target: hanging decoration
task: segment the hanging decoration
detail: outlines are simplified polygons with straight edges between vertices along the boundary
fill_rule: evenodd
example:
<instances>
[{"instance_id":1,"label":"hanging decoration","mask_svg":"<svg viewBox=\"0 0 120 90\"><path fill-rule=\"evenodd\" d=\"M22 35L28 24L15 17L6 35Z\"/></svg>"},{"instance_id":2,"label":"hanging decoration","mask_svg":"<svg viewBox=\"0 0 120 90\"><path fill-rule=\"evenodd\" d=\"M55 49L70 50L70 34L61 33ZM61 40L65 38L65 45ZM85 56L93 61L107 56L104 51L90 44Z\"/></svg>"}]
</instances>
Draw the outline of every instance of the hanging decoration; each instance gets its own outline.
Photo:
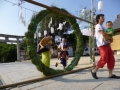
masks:
<instances>
[{"instance_id":1,"label":"hanging decoration","mask_svg":"<svg viewBox=\"0 0 120 90\"><path fill-rule=\"evenodd\" d=\"M63 24L61 23L59 23L59 28L58 26L57 30L62 30L63 28Z\"/></svg>"},{"instance_id":2,"label":"hanging decoration","mask_svg":"<svg viewBox=\"0 0 120 90\"><path fill-rule=\"evenodd\" d=\"M24 0L20 0L20 3L19 1L18 5L20 8L19 15L19 19L20 17L21 21L24 25L25 27L26 25L26 21L25 21L23 16L22 15L22 5Z\"/></svg>"},{"instance_id":3,"label":"hanging decoration","mask_svg":"<svg viewBox=\"0 0 120 90\"><path fill-rule=\"evenodd\" d=\"M52 16L51 19L48 25L49 29L52 23Z\"/></svg>"},{"instance_id":4,"label":"hanging decoration","mask_svg":"<svg viewBox=\"0 0 120 90\"><path fill-rule=\"evenodd\" d=\"M22 10L20 8L19 15L20 19L22 19Z\"/></svg>"},{"instance_id":5,"label":"hanging decoration","mask_svg":"<svg viewBox=\"0 0 120 90\"><path fill-rule=\"evenodd\" d=\"M102 11L103 7L103 3L102 0L98 2L98 10L101 11Z\"/></svg>"},{"instance_id":6,"label":"hanging decoration","mask_svg":"<svg viewBox=\"0 0 120 90\"><path fill-rule=\"evenodd\" d=\"M66 23L66 21L64 21L63 24L64 26Z\"/></svg>"},{"instance_id":7,"label":"hanging decoration","mask_svg":"<svg viewBox=\"0 0 120 90\"><path fill-rule=\"evenodd\" d=\"M41 33L39 31L38 36L41 37Z\"/></svg>"},{"instance_id":8,"label":"hanging decoration","mask_svg":"<svg viewBox=\"0 0 120 90\"><path fill-rule=\"evenodd\" d=\"M86 12L86 6L82 11L82 15L85 20Z\"/></svg>"},{"instance_id":9,"label":"hanging decoration","mask_svg":"<svg viewBox=\"0 0 120 90\"><path fill-rule=\"evenodd\" d=\"M34 39L36 39L36 32L34 35Z\"/></svg>"},{"instance_id":10,"label":"hanging decoration","mask_svg":"<svg viewBox=\"0 0 120 90\"><path fill-rule=\"evenodd\" d=\"M46 36L47 32L47 30L44 30L44 36Z\"/></svg>"},{"instance_id":11,"label":"hanging decoration","mask_svg":"<svg viewBox=\"0 0 120 90\"><path fill-rule=\"evenodd\" d=\"M51 27L51 33L54 33L54 29L55 28Z\"/></svg>"}]
</instances>

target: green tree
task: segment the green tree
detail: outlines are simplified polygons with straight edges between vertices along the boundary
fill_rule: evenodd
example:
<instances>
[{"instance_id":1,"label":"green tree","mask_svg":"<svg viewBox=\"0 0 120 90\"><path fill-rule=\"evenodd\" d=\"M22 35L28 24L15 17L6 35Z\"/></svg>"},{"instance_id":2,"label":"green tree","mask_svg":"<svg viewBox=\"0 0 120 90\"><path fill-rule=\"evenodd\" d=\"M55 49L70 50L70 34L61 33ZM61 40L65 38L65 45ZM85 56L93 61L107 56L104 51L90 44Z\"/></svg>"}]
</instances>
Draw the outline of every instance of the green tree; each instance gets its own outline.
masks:
<instances>
[{"instance_id":1,"label":"green tree","mask_svg":"<svg viewBox=\"0 0 120 90\"><path fill-rule=\"evenodd\" d=\"M13 62L17 60L17 54L16 45L12 44L0 44L0 62Z\"/></svg>"},{"instance_id":2,"label":"green tree","mask_svg":"<svg viewBox=\"0 0 120 90\"><path fill-rule=\"evenodd\" d=\"M20 50L24 50L27 46L26 42L26 38L25 37L22 41L21 43L20 41Z\"/></svg>"},{"instance_id":3,"label":"green tree","mask_svg":"<svg viewBox=\"0 0 120 90\"><path fill-rule=\"evenodd\" d=\"M74 32L70 34L66 34L62 36L67 39L67 40L73 48L74 52L76 49L76 43L77 45L75 33ZM86 43L86 40L89 40L89 37L87 36L83 36L83 42Z\"/></svg>"}]
</instances>

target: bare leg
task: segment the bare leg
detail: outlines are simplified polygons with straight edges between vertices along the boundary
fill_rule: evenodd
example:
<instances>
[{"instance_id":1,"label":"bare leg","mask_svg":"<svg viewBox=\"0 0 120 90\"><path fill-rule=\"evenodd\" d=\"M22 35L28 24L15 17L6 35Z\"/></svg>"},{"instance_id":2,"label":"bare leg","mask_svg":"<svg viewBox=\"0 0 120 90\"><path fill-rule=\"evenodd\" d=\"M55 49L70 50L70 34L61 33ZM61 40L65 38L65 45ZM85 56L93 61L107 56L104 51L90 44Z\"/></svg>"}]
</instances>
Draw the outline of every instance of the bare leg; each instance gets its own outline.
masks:
<instances>
[{"instance_id":1,"label":"bare leg","mask_svg":"<svg viewBox=\"0 0 120 90\"><path fill-rule=\"evenodd\" d=\"M96 73L98 71L99 67L97 66L91 71L94 73Z\"/></svg>"},{"instance_id":2,"label":"bare leg","mask_svg":"<svg viewBox=\"0 0 120 90\"><path fill-rule=\"evenodd\" d=\"M91 75L92 73L93 78L98 79L97 75L96 74L96 73L99 68L100 67L96 66L95 69L91 70Z\"/></svg>"},{"instance_id":3,"label":"bare leg","mask_svg":"<svg viewBox=\"0 0 120 90\"><path fill-rule=\"evenodd\" d=\"M111 77L113 74L113 69L108 69L109 73L109 77Z\"/></svg>"}]
</instances>

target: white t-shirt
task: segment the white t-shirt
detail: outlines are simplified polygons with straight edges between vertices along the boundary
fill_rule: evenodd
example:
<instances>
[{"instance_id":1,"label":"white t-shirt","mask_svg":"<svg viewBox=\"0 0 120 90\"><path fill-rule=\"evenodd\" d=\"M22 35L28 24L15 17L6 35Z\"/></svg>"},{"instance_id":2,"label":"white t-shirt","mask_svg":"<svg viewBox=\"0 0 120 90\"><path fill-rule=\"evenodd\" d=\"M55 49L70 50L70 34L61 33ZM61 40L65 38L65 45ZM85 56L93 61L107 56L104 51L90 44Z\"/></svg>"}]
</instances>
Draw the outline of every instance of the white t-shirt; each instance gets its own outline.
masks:
<instances>
[{"instance_id":1,"label":"white t-shirt","mask_svg":"<svg viewBox=\"0 0 120 90\"><path fill-rule=\"evenodd\" d=\"M59 49L60 47L63 51L63 47L64 43L60 43L58 47Z\"/></svg>"},{"instance_id":2,"label":"white t-shirt","mask_svg":"<svg viewBox=\"0 0 120 90\"><path fill-rule=\"evenodd\" d=\"M102 46L106 44L103 40L103 36L99 31L99 30L103 30L105 32L106 31L104 27L102 25L98 24L95 26L95 35L97 47L98 47Z\"/></svg>"}]
</instances>

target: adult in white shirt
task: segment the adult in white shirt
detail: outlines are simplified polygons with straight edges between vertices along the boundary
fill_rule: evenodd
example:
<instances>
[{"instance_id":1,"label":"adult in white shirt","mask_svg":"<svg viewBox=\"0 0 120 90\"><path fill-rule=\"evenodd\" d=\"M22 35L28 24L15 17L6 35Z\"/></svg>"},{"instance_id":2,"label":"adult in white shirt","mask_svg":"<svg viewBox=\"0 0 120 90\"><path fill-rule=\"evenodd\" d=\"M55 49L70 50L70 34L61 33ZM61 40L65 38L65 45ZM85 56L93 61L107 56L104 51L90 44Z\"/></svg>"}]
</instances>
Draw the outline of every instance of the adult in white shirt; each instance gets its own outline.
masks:
<instances>
[{"instance_id":1,"label":"adult in white shirt","mask_svg":"<svg viewBox=\"0 0 120 90\"><path fill-rule=\"evenodd\" d=\"M107 63L107 67L109 72L109 76L107 77L111 78L115 78L120 79L120 76L115 76L117 75L113 74L114 64L115 66L115 61L114 57L113 52L111 49L110 44L113 40L112 37L108 36L105 32L105 30L102 25L104 21L104 14L98 14L96 17L97 26L96 24L95 29L95 34L96 42L98 49L100 53L100 55L101 57L96 66L92 71L91 69L91 73L93 77L93 78L98 79L97 74L96 74L99 68L103 68L106 63ZM110 38L110 42L104 42L103 38L107 37L106 36Z\"/></svg>"}]
</instances>

